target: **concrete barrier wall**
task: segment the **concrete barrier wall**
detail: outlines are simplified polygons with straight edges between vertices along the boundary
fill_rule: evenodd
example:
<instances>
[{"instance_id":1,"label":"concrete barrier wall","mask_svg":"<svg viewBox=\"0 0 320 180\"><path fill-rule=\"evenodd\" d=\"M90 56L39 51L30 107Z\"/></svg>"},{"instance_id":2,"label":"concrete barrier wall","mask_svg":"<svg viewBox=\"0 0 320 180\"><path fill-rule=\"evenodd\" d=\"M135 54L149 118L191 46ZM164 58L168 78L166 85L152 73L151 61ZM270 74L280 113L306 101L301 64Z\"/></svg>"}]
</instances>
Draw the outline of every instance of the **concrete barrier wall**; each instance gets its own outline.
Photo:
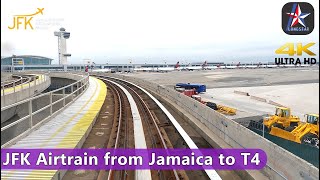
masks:
<instances>
[{"instance_id":1,"label":"concrete barrier wall","mask_svg":"<svg viewBox=\"0 0 320 180\"><path fill-rule=\"evenodd\" d=\"M244 92L235 90L234 93L242 95L249 96L249 93L248 92Z\"/></svg>"},{"instance_id":2,"label":"concrete barrier wall","mask_svg":"<svg viewBox=\"0 0 320 180\"><path fill-rule=\"evenodd\" d=\"M38 84L31 83L30 87L23 89L18 90L20 91L13 92L9 94L4 94L6 95L1 96L1 108L18 102L40 93L46 89L50 86L51 82L50 78L47 75L43 81L38 82ZM1 123L3 123L12 117L17 113L17 107L14 107L10 108L1 112Z\"/></svg>"},{"instance_id":3,"label":"concrete barrier wall","mask_svg":"<svg viewBox=\"0 0 320 180\"><path fill-rule=\"evenodd\" d=\"M269 104L281 107L287 107L283 105L274 101L270 100L268 102Z\"/></svg>"},{"instance_id":4,"label":"concrete barrier wall","mask_svg":"<svg viewBox=\"0 0 320 180\"><path fill-rule=\"evenodd\" d=\"M69 79L77 81L83 78L84 76L80 74L74 74L70 72L71 73L60 73L62 72L58 73L52 72L48 75L51 77L62 78Z\"/></svg>"},{"instance_id":5,"label":"concrete barrier wall","mask_svg":"<svg viewBox=\"0 0 320 180\"><path fill-rule=\"evenodd\" d=\"M76 81L77 81L83 78L84 76L80 74L64 73L59 72L61 73L51 73L47 75L45 81L39 83L35 85L31 83L31 86L25 89L23 89L13 93L7 94L1 97L1 107L5 107L5 106L13 104L25 99L26 99L40 93L47 89L50 86L51 82L51 78L49 77L54 77L70 79ZM1 123L3 123L9 119L17 113L17 107L13 107L11 108L6 110L1 113ZM17 74L43 74L43 72L35 72L31 71L33 72L26 72L14 73Z\"/></svg>"},{"instance_id":6,"label":"concrete barrier wall","mask_svg":"<svg viewBox=\"0 0 320 180\"><path fill-rule=\"evenodd\" d=\"M17 72L14 74L43 74L48 73L46 74L50 77L54 77L70 79L78 81L79 80L84 77L84 74L83 73L71 72L55 72L39 71L25 71L23 72Z\"/></svg>"},{"instance_id":7,"label":"concrete barrier wall","mask_svg":"<svg viewBox=\"0 0 320 180\"><path fill-rule=\"evenodd\" d=\"M271 179L319 179L319 169L302 159L296 156L266 139L260 136L246 128L215 111L193 99L183 95L172 89L151 82L136 78L114 74L109 74L111 76L123 79L129 81L169 99L174 103L178 105L185 110L189 112L202 123L206 126L216 135L233 148L258 148L264 150L268 157L267 166L262 171Z\"/></svg>"},{"instance_id":8,"label":"concrete barrier wall","mask_svg":"<svg viewBox=\"0 0 320 180\"><path fill-rule=\"evenodd\" d=\"M47 76L45 81L35 84L31 83L31 86L27 88L19 90L20 91L13 92L9 94L5 94L4 96L1 96L1 107L6 107L4 106L10 105L27 98L36 94L40 93L48 87L51 83L51 81L49 77Z\"/></svg>"},{"instance_id":9,"label":"concrete barrier wall","mask_svg":"<svg viewBox=\"0 0 320 180\"><path fill-rule=\"evenodd\" d=\"M29 124L28 120L19 123L4 131L10 131L9 135L15 137L15 139L11 139L10 145L15 143L22 138L27 136L33 131L38 128L42 125L47 122L69 106L87 90L86 85L77 91L74 96L70 96L66 98L66 104L64 107L62 101L57 103L58 104L53 105L53 112L50 117L50 112L48 108L47 108L33 116L32 121L33 121L33 125L31 129L29 128L30 124ZM36 97L36 98L32 100L32 105L33 113L38 110L39 110L50 103L49 92L48 94L40 97ZM81 80L75 84L79 84L79 88L86 83L85 79L82 80L81 79L88 76L79 74L79 75L66 74L58 73L58 75L51 74L53 78L53 76L64 77L70 79L72 78L77 80ZM28 114L28 105L25 103L29 103L30 101L21 104L15 107L16 112L19 112L17 117L22 118ZM54 93L52 98L53 102L57 101L57 100L62 98L62 96ZM2 142L4 140L8 141L9 137L5 133L5 138L1 138L2 145L9 142ZM1 119L4 113L5 114L3 110L1 113ZM19 132L15 132L18 128ZM30 72L25 74L31 74ZM24 124L22 123L27 122Z\"/></svg>"},{"instance_id":10,"label":"concrete barrier wall","mask_svg":"<svg viewBox=\"0 0 320 180\"><path fill-rule=\"evenodd\" d=\"M1 97L1 107L6 107L4 106L10 105L22 100L40 93L49 87L51 83L51 79L48 77L53 77L64 78L73 80L77 81L84 77L83 76L83 75L78 74L66 73L50 73L49 76L46 77L46 81L33 85L29 87L25 89L20 90L14 93L6 94L4 94L6 95ZM30 72L26 73L24 74L33 74ZM35 73L37 72L32 72ZM18 73L21 74L23 73Z\"/></svg>"},{"instance_id":11,"label":"concrete barrier wall","mask_svg":"<svg viewBox=\"0 0 320 180\"><path fill-rule=\"evenodd\" d=\"M255 100L263 102L267 102L268 101L264 98L263 98L256 96L251 95L250 98Z\"/></svg>"}]
</instances>

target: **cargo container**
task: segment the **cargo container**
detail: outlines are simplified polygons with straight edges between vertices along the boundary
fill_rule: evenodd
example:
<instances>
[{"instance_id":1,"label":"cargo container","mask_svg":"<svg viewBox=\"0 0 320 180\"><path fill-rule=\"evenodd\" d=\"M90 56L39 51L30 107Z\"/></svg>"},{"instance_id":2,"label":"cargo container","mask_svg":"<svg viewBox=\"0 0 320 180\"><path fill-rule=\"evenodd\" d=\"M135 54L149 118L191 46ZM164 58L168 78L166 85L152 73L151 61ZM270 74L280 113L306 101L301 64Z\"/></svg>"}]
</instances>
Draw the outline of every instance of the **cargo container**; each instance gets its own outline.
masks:
<instances>
[{"instance_id":1,"label":"cargo container","mask_svg":"<svg viewBox=\"0 0 320 180\"><path fill-rule=\"evenodd\" d=\"M198 93L194 90L196 89L193 89L189 90L184 90L183 93L187 96L192 97L192 96L197 94Z\"/></svg>"}]
</instances>

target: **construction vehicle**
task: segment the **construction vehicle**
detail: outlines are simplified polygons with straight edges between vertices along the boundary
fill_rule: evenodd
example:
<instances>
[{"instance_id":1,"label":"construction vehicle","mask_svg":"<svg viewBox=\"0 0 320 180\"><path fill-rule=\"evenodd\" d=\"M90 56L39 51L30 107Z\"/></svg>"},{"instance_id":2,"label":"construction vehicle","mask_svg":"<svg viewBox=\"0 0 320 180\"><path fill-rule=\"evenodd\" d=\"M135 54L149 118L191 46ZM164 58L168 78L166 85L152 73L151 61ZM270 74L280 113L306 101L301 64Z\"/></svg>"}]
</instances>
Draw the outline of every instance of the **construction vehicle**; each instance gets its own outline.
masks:
<instances>
[{"instance_id":1,"label":"construction vehicle","mask_svg":"<svg viewBox=\"0 0 320 180\"><path fill-rule=\"evenodd\" d=\"M291 115L291 111L290 108L284 107L276 107L276 111L274 115L269 116L264 119L263 122L264 126L270 131L272 127L277 127L281 129L287 129L298 126L300 122L300 118L297 116L295 116Z\"/></svg>"},{"instance_id":2,"label":"construction vehicle","mask_svg":"<svg viewBox=\"0 0 320 180\"><path fill-rule=\"evenodd\" d=\"M191 97L201 103L204 104L214 110L220 113L227 115L235 115L236 113L236 109L229 107L221 105L215 104L217 103L211 102L203 101L200 95L192 95Z\"/></svg>"},{"instance_id":3,"label":"construction vehicle","mask_svg":"<svg viewBox=\"0 0 320 180\"><path fill-rule=\"evenodd\" d=\"M176 90L181 93L194 99L201 103L206 105L212 109L223 114L228 115L235 115L236 113L236 109L229 107L221 105L215 104L217 103L203 101L201 97L197 91L196 88L190 89L181 88L180 86L175 86L175 90Z\"/></svg>"},{"instance_id":4,"label":"construction vehicle","mask_svg":"<svg viewBox=\"0 0 320 180\"><path fill-rule=\"evenodd\" d=\"M236 113L236 109L229 107L221 105L215 104L217 103L210 102L206 102L205 104L212 109L216 110L216 111L226 115L235 115Z\"/></svg>"},{"instance_id":5,"label":"construction vehicle","mask_svg":"<svg viewBox=\"0 0 320 180\"><path fill-rule=\"evenodd\" d=\"M292 130L290 129L284 130L277 127L272 127L270 133L272 135L276 136L292 141L302 144L307 144L318 147L319 149L319 115L317 114L306 114L306 122L301 122L297 127Z\"/></svg>"}]
</instances>

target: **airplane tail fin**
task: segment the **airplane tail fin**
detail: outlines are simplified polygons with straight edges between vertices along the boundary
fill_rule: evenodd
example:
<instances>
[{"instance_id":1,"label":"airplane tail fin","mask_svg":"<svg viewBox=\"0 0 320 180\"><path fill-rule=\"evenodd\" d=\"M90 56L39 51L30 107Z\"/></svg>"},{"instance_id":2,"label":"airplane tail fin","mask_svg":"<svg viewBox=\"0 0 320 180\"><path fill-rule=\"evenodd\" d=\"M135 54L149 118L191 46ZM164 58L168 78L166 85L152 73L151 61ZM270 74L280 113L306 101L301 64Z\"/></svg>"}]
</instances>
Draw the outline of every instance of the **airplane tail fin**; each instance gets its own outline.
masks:
<instances>
[{"instance_id":1,"label":"airplane tail fin","mask_svg":"<svg viewBox=\"0 0 320 180\"><path fill-rule=\"evenodd\" d=\"M207 61L205 61L202 65L203 68L207 66Z\"/></svg>"},{"instance_id":2,"label":"airplane tail fin","mask_svg":"<svg viewBox=\"0 0 320 180\"><path fill-rule=\"evenodd\" d=\"M175 66L175 68L179 68L180 64L179 65L179 61L178 61Z\"/></svg>"}]
</instances>

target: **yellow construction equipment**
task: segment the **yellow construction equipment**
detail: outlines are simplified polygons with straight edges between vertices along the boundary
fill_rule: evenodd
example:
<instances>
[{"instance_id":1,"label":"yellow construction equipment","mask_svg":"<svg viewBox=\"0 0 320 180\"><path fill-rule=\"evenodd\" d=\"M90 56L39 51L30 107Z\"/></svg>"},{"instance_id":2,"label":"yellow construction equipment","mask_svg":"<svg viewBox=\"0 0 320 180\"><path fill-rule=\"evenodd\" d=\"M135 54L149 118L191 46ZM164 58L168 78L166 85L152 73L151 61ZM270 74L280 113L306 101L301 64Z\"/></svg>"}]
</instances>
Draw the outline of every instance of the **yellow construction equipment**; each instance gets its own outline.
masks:
<instances>
[{"instance_id":1,"label":"yellow construction equipment","mask_svg":"<svg viewBox=\"0 0 320 180\"><path fill-rule=\"evenodd\" d=\"M235 115L236 113L236 109L229 107L221 105L217 105L217 108L219 109L215 110L223 114L230 115Z\"/></svg>"},{"instance_id":2,"label":"yellow construction equipment","mask_svg":"<svg viewBox=\"0 0 320 180\"><path fill-rule=\"evenodd\" d=\"M290 108L284 107L276 107L276 111L274 115L266 117L263 121L263 123L270 131L271 129L271 127L277 127L281 129L283 129L293 127L297 127L300 122L300 118L296 116L291 115L291 111Z\"/></svg>"},{"instance_id":3,"label":"yellow construction equipment","mask_svg":"<svg viewBox=\"0 0 320 180\"><path fill-rule=\"evenodd\" d=\"M235 115L236 113L236 109L229 107L221 105L215 104L217 103L210 102L206 102L200 101L202 102L209 107L216 111L226 115Z\"/></svg>"},{"instance_id":4,"label":"yellow construction equipment","mask_svg":"<svg viewBox=\"0 0 320 180\"><path fill-rule=\"evenodd\" d=\"M299 143L308 144L318 147L319 147L319 115L317 114L307 114L306 117L306 121L305 123L301 123L295 128L290 132L290 130L288 131L275 127L271 128L270 134L276 136L292 141Z\"/></svg>"}]
</instances>

